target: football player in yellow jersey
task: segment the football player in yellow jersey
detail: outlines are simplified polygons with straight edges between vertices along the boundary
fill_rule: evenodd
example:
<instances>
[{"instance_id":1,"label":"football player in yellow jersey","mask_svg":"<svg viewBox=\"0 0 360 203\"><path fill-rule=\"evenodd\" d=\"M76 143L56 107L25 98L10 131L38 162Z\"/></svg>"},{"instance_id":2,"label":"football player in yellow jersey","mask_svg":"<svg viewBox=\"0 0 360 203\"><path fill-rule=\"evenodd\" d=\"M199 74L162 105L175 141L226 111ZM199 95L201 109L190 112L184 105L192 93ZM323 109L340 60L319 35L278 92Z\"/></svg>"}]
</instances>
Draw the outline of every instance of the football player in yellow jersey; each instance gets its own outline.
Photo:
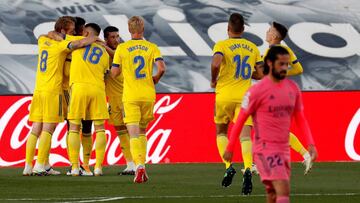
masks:
<instances>
[{"instance_id":1,"label":"football player in yellow jersey","mask_svg":"<svg viewBox=\"0 0 360 203\"><path fill-rule=\"evenodd\" d=\"M148 177L146 173L145 167L147 147L146 128L149 122L154 119L153 112L153 108L156 95L155 90L155 86L165 72L165 65L159 49L156 45L143 39L144 31L144 21L142 17L138 16L134 16L129 19L128 24L129 29L132 39L117 46L114 57L111 72L113 78L117 77L121 72L124 78L123 97L122 99L124 107L124 121L127 127L130 138L130 150L134 161L136 165L136 169L134 181L136 183L142 183L147 181ZM157 67L157 74L153 76L153 64L155 63Z\"/></svg>"},{"instance_id":2,"label":"football player in yellow jersey","mask_svg":"<svg viewBox=\"0 0 360 203\"><path fill-rule=\"evenodd\" d=\"M83 165L80 166L81 170L81 176L92 176L93 174L89 167L89 160L91 155L92 147L93 146L91 132L92 124L92 120L82 120L81 127L81 143L83 147ZM63 82L63 109L64 117L67 122L67 129L69 132L69 123L67 119L67 113L69 102L70 96L69 91L70 89L69 84L69 80L71 60L71 53L69 53L66 58L64 67ZM74 36L82 36L85 26L86 21L80 17L75 17L75 31ZM71 165L70 168L67 172L67 175L71 175ZM66 138L66 146L68 146L68 132ZM63 40L60 36L59 41ZM71 35L73 33L65 33ZM69 151L68 154L69 156Z\"/></svg>"},{"instance_id":3,"label":"football player in yellow jersey","mask_svg":"<svg viewBox=\"0 0 360 203\"><path fill-rule=\"evenodd\" d=\"M122 101L123 85L123 75L121 74L115 78L107 77L106 82L106 94L108 98L109 108L108 106L109 114L109 124L113 125L120 140L120 144L127 166L123 171L119 172L119 175L135 175L135 167L130 150L130 138L123 120L123 112L124 110ZM118 28L113 26L109 26L104 29L104 37L109 55L111 56L111 63L117 46L118 46L121 41Z\"/></svg>"},{"instance_id":4,"label":"football player in yellow jersey","mask_svg":"<svg viewBox=\"0 0 360 203\"><path fill-rule=\"evenodd\" d=\"M33 122L32 129L27 141L26 150L26 164L22 175L30 175L31 172L37 175L41 175L46 174L45 165L47 161L50 148L51 136L55 129L57 123L63 121L62 106L61 104L62 100L62 79L64 63L67 53L74 49L84 46L97 40L97 38L88 38L71 42L72 41L66 41L58 42L43 35L38 38L39 54L36 81L32 102L30 109L29 120ZM55 30L60 33L65 34L74 32L74 21L72 17L66 16L58 19L55 25ZM36 144L38 136L40 137L39 144L38 158L33 169L32 167L32 162L34 157Z\"/></svg>"},{"instance_id":5,"label":"football player in yellow jersey","mask_svg":"<svg viewBox=\"0 0 360 203\"><path fill-rule=\"evenodd\" d=\"M261 68L262 60L259 50L255 44L241 37L244 30L244 21L242 16L238 13L232 13L228 22L228 33L229 39L224 40L216 43L213 50L214 53L211 66L211 87L215 88L216 97L215 108L215 114L214 119L216 124L217 144L220 156L222 157L225 151L228 141L227 133L230 122L235 122L240 111L242 98L251 85L251 78L260 79L262 71L256 69ZM251 174L251 167L252 159L252 155L250 133L253 120L249 119L246 123L241 133L247 135L246 139L241 139L242 153L246 170L244 174L243 193L250 194L252 189ZM226 171L222 182L222 186L227 187L232 183L232 179L236 172L231 163L224 160Z\"/></svg>"},{"instance_id":6,"label":"football player in yellow jersey","mask_svg":"<svg viewBox=\"0 0 360 203\"><path fill-rule=\"evenodd\" d=\"M270 47L275 46L280 46L284 47L288 51L290 55L290 59L289 63L291 68L287 71L287 75L290 76L300 75L303 71L302 65L301 65L296 56L290 48L286 46L281 44L281 42L287 35L288 30L285 26L276 22L273 22L271 27L269 29L266 34L266 40L269 44ZM289 140L291 148L302 155L304 159L305 171L304 173L307 174L310 170L312 166L312 161L310 156L307 150L306 149L299 140L293 133L290 133L290 138ZM265 57L269 49L267 49L264 55L264 59ZM268 73L263 73L266 74Z\"/></svg>"},{"instance_id":7,"label":"football player in yellow jersey","mask_svg":"<svg viewBox=\"0 0 360 203\"><path fill-rule=\"evenodd\" d=\"M102 175L102 164L104 159L106 144L106 138L104 125L104 121L109 117L107 109L105 90L104 76L109 68L109 56L105 49L101 45L94 43L82 49L78 49L72 52L72 59L70 71L70 82L71 92L68 116L70 124L68 143L70 159L72 166L71 174L74 176L79 176L79 162L80 142L79 129L80 131L81 120L93 120L96 133L96 144L95 148L96 154L96 162L94 172L96 176ZM101 30L97 24L93 23L89 23L85 26L84 37L93 36L93 37L98 36Z\"/></svg>"}]
</instances>

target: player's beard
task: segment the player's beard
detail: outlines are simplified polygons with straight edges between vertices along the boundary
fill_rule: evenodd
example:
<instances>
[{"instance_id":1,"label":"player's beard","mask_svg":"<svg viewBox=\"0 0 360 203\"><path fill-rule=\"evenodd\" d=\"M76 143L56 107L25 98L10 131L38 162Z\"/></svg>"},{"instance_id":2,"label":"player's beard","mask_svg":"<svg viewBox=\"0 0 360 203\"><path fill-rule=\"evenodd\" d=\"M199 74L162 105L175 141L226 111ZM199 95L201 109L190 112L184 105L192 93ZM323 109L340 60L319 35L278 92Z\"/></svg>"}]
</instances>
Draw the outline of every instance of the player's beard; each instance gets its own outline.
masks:
<instances>
[{"instance_id":1,"label":"player's beard","mask_svg":"<svg viewBox=\"0 0 360 203\"><path fill-rule=\"evenodd\" d=\"M274 78L278 80L282 80L286 77L287 71L288 70L282 70L278 72L279 71L273 70L272 73L271 73Z\"/></svg>"}]
</instances>

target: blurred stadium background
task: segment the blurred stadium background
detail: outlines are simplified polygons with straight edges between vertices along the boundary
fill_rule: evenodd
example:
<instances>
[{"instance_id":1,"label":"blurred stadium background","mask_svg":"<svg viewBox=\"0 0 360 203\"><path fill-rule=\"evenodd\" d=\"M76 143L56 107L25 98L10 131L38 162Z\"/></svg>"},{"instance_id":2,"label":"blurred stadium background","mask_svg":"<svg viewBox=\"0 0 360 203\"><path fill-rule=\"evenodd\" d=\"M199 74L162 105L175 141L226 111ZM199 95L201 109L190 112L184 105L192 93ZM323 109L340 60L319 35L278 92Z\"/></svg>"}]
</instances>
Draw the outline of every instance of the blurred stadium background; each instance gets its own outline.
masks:
<instances>
[{"instance_id":1,"label":"blurred stadium background","mask_svg":"<svg viewBox=\"0 0 360 203\"><path fill-rule=\"evenodd\" d=\"M217 0L151 0L147 1L131 0L5 0L0 2L0 180L0 201L34 201L88 202L95 201L120 201L124 196L126 201L168 202L172 201L241 202L264 202L263 188L257 178L253 197L245 198L240 196L240 176L236 177L234 186L225 190L219 187L223 168L216 147L213 117L214 96L210 87L210 72L211 50L216 41L227 38L226 27L229 14L238 11L245 17L247 25L244 37L256 43L263 54L267 46L265 34L272 21L280 22L289 28L289 35L284 41L294 51L304 68L304 74L293 78L304 92L305 111L319 151L319 162L310 176L303 177L301 164L293 164L292 189L294 202L360 202L360 134L358 127L360 120L360 3L356 0ZM155 109L156 121L151 124L147 135L149 140L148 162L160 165L149 165L151 182L145 185L135 186L123 177L115 177L117 167L109 167L105 177L75 179L64 177L20 177L20 167L24 165L26 140L32 125L27 121L30 101L35 82L37 58L37 36L51 30L56 19L61 15L81 16L88 22L98 23L103 28L112 24L120 29L120 36L125 40L131 39L127 27L127 19L133 15L142 15L146 22L145 38L159 45L169 69L157 88L158 94ZM50 162L56 166L68 166L65 144L66 127L63 123L58 126L53 136ZM109 165L118 165L124 162L114 128L107 126L108 143L105 163ZM293 153L292 160L296 162L301 161L301 157ZM68 185L78 184L76 191L70 190ZM235 159L241 163L241 157L237 153ZM93 187L103 188L95 193ZM292 131L297 133L295 126Z\"/></svg>"}]
</instances>

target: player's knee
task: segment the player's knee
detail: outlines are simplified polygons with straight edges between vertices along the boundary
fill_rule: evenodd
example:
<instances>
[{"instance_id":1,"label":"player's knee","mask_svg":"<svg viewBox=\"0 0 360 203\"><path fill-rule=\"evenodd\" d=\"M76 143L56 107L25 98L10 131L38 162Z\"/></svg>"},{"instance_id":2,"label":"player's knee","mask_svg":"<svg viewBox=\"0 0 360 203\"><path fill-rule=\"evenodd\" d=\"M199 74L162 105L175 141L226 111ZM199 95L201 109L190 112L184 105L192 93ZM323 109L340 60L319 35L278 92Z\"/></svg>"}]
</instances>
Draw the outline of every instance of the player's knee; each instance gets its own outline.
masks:
<instances>
[{"instance_id":1,"label":"player's knee","mask_svg":"<svg viewBox=\"0 0 360 203\"><path fill-rule=\"evenodd\" d=\"M105 128L104 127L104 120L94 120L94 126L96 131L99 130L103 129L102 130Z\"/></svg>"},{"instance_id":2,"label":"player's knee","mask_svg":"<svg viewBox=\"0 0 360 203\"><path fill-rule=\"evenodd\" d=\"M264 181L265 187L265 189L267 194L274 194L275 196L276 192L275 194L275 189L272 184L271 182L267 181L265 183Z\"/></svg>"},{"instance_id":3,"label":"player's knee","mask_svg":"<svg viewBox=\"0 0 360 203\"><path fill-rule=\"evenodd\" d=\"M245 124L241 132L240 136L240 140L249 140L251 136L251 127L246 125Z\"/></svg>"},{"instance_id":4,"label":"player's knee","mask_svg":"<svg viewBox=\"0 0 360 203\"><path fill-rule=\"evenodd\" d=\"M140 133L139 123L127 123L126 125L128 132L131 138L132 137L137 137Z\"/></svg>"},{"instance_id":5,"label":"player's knee","mask_svg":"<svg viewBox=\"0 0 360 203\"><path fill-rule=\"evenodd\" d=\"M34 122L31 130L31 133L36 136L39 137L41 133L42 129L42 123Z\"/></svg>"},{"instance_id":6,"label":"player's knee","mask_svg":"<svg viewBox=\"0 0 360 203\"><path fill-rule=\"evenodd\" d=\"M284 180L279 180L281 181L272 181L277 183L274 184L274 186L276 194L276 196L289 196L290 192L290 186L289 182Z\"/></svg>"},{"instance_id":7,"label":"player's knee","mask_svg":"<svg viewBox=\"0 0 360 203\"><path fill-rule=\"evenodd\" d=\"M249 141L251 141L251 137L249 136L250 137L246 136L240 136L240 142Z\"/></svg>"},{"instance_id":8,"label":"player's knee","mask_svg":"<svg viewBox=\"0 0 360 203\"><path fill-rule=\"evenodd\" d=\"M79 132L80 128L81 121L80 119L78 120L69 120L70 125L69 130L69 131L78 132Z\"/></svg>"},{"instance_id":9,"label":"player's knee","mask_svg":"<svg viewBox=\"0 0 360 203\"><path fill-rule=\"evenodd\" d=\"M51 134L55 131L56 125L56 123L44 123L42 129L42 131L45 131L50 133Z\"/></svg>"}]
</instances>

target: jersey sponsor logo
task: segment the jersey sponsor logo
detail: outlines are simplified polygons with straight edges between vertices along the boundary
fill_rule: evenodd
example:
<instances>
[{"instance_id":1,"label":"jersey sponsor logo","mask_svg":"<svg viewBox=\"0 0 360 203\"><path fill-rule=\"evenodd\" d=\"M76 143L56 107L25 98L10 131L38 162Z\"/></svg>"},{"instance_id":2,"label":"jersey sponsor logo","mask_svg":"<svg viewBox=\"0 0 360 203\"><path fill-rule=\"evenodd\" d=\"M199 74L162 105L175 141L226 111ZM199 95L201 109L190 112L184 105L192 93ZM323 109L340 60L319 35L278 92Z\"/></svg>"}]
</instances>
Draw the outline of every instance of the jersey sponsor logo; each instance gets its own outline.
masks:
<instances>
[{"instance_id":1,"label":"jersey sponsor logo","mask_svg":"<svg viewBox=\"0 0 360 203\"><path fill-rule=\"evenodd\" d=\"M272 115L272 116L277 118L281 117L290 116L292 114L294 107L295 106L289 105L282 105L274 106L270 105L268 108L268 112L273 114Z\"/></svg>"}]
</instances>

